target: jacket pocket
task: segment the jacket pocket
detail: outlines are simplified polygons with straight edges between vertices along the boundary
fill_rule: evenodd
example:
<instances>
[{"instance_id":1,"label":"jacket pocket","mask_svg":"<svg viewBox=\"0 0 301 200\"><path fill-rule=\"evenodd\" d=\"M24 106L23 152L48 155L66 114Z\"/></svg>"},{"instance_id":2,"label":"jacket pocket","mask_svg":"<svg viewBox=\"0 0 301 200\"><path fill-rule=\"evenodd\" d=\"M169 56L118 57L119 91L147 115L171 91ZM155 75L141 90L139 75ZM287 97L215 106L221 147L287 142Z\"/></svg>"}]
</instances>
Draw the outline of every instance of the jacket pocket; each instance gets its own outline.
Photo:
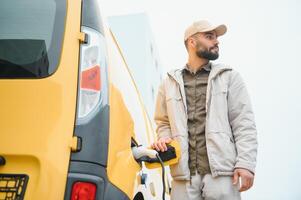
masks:
<instances>
[{"instance_id":1,"label":"jacket pocket","mask_svg":"<svg viewBox=\"0 0 301 200\"><path fill-rule=\"evenodd\" d=\"M228 87L218 87L220 88L215 88L212 90L212 94L213 96L218 95L222 95L227 94L228 89L226 88Z\"/></svg>"},{"instance_id":2,"label":"jacket pocket","mask_svg":"<svg viewBox=\"0 0 301 200\"><path fill-rule=\"evenodd\" d=\"M166 101L175 100L176 100L180 101L182 98L179 90L178 87L173 87L175 88L168 88L170 89L166 91Z\"/></svg>"},{"instance_id":3,"label":"jacket pocket","mask_svg":"<svg viewBox=\"0 0 301 200\"><path fill-rule=\"evenodd\" d=\"M209 133L210 132L230 132L231 130L229 123L228 116L228 111L227 92L227 88L220 88L212 91L212 92L209 103L209 108L207 114L207 118L208 122L207 124Z\"/></svg>"},{"instance_id":4,"label":"jacket pocket","mask_svg":"<svg viewBox=\"0 0 301 200\"><path fill-rule=\"evenodd\" d=\"M186 130L187 128L186 112L184 106L182 98L180 94L176 92L169 91L166 95L166 99L167 111L173 137L180 136L187 136Z\"/></svg>"},{"instance_id":5,"label":"jacket pocket","mask_svg":"<svg viewBox=\"0 0 301 200\"><path fill-rule=\"evenodd\" d=\"M207 135L207 148L209 160L212 166L215 171L230 172L234 170L234 168L236 161L237 154L235 145L231 136L230 133L220 132L209 132Z\"/></svg>"},{"instance_id":6,"label":"jacket pocket","mask_svg":"<svg viewBox=\"0 0 301 200\"><path fill-rule=\"evenodd\" d=\"M189 155L188 154L188 145L187 138L186 138L182 136L178 136L178 137L173 138L179 142L181 149L181 155L178 163L173 165L170 165L171 175L175 180L184 180L189 178L190 177L190 173L188 163L189 162L188 159Z\"/></svg>"}]
</instances>

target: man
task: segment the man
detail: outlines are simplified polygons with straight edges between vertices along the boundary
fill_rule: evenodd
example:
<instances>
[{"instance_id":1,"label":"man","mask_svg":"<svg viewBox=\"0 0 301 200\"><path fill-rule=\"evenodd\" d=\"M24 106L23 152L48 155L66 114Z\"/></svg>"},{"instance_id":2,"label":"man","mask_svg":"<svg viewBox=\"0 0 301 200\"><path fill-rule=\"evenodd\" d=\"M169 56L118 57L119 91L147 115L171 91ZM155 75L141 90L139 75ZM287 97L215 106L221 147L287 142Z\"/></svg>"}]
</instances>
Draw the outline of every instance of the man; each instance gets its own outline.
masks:
<instances>
[{"instance_id":1,"label":"man","mask_svg":"<svg viewBox=\"0 0 301 200\"><path fill-rule=\"evenodd\" d=\"M158 151L163 151L167 149L166 145L173 139L180 143L182 153L178 164L170 166L173 179L171 196L171 200L234 200L241 199L240 192L246 191L253 185L257 152L257 133L250 101L246 87L240 75L227 65L213 63L209 60L216 60L219 55L219 44L218 37L226 33L227 29L225 25L213 26L208 21L202 20L194 23L186 29L184 39L186 48L188 52L188 60L186 66L181 69L171 71L161 85L158 92L155 115L155 119L157 126L158 141L151 146Z\"/></svg>"}]
</instances>

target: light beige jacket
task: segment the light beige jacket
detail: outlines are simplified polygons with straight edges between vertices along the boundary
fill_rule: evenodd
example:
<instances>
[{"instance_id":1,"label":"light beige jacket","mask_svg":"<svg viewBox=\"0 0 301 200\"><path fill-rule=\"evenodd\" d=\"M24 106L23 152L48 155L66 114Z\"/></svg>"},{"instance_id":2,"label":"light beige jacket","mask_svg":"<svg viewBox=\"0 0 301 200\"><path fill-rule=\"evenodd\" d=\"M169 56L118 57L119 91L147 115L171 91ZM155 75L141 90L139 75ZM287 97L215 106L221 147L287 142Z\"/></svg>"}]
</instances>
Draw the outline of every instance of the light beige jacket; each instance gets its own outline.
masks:
<instances>
[{"instance_id":1,"label":"light beige jacket","mask_svg":"<svg viewBox=\"0 0 301 200\"><path fill-rule=\"evenodd\" d=\"M246 87L240 75L230 67L220 64L215 64L211 63L211 70L208 81L206 100L206 131L205 131L207 150L211 172L213 177L221 175L233 175L234 168L244 168L254 173L255 171L257 152L257 133L250 101ZM159 88L156 104L155 116L155 120L157 127L156 131L159 138L166 137L170 137L176 140L180 143L182 154L179 163L171 166L171 174L175 180L190 180L190 174L188 160L189 156L188 149L187 106L182 73L184 69L178 69L170 72Z\"/></svg>"}]
</instances>

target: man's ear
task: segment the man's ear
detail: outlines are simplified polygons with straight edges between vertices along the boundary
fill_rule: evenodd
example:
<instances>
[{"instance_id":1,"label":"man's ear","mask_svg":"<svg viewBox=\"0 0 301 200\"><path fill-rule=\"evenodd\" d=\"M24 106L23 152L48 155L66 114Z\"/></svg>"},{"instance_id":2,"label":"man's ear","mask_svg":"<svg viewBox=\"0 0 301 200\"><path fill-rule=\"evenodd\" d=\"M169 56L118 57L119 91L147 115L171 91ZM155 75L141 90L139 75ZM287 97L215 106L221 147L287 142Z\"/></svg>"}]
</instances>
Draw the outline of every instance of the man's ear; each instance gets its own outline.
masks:
<instances>
[{"instance_id":1,"label":"man's ear","mask_svg":"<svg viewBox=\"0 0 301 200\"><path fill-rule=\"evenodd\" d=\"M196 47L196 43L194 39L193 38L189 38L188 41L188 45L189 45L194 48Z\"/></svg>"}]
</instances>

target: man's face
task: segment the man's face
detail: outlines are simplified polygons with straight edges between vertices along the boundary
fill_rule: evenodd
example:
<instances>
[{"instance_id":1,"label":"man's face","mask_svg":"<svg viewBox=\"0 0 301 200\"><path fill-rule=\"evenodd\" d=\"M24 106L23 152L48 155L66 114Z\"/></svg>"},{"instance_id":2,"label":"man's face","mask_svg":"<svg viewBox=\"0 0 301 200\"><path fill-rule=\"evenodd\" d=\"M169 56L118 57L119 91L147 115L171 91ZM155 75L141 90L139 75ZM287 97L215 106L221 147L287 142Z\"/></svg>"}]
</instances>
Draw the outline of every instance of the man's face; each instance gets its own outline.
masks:
<instances>
[{"instance_id":1,"label":"man's face","mask_svg":"<svg viewBox=\"0 0 301 200\"><path fill-rule=\"evenodd\" d=\"M209 31L211 32L199 33L195 34L192 38L194 41L195 52L198 57L203 58L210 60L216 60L219 56L219 49L218 45L219 43L217 39L217 35L216 35L215 31Z\"/></svg>"}]
</instances>

